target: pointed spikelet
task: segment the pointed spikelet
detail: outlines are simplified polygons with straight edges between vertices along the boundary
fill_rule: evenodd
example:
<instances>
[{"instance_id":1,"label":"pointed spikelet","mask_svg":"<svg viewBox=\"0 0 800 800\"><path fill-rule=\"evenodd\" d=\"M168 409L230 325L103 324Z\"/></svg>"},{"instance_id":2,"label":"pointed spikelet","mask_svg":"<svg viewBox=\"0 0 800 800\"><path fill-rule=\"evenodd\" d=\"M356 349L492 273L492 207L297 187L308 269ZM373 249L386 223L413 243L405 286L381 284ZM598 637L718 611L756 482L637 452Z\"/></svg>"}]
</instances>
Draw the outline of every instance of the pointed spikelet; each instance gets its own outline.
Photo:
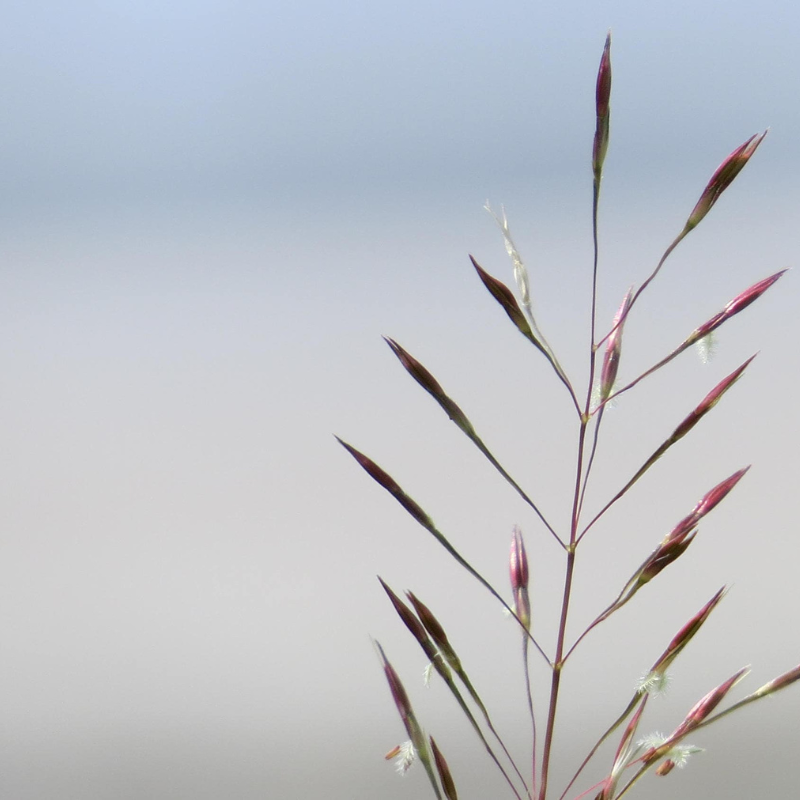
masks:
<instances>
[{"instance_id":1,"label":"pointed spikelet","mask_svg":"<svg viewBox=\"0 0 800 800\"><path fill-rule=\"evenodd\" d=\"M596 183L599 183L603 165L608 148L610 127L610 100L612 79L610 54L611 38L610 31L607 35L598 71L596 86L596 128L593 145L592 160L592 165Z\"/></svg>"},{"instance_id":2,"label":"pointed spikelet","mask_svg":"<svg viewBox=\"0 0 800 800\"><path fill-rule=\"evenodd\" d=\"M617 375L621 353L623 327L633 296L633 288L630 288L613 320L612 331L607 340L601 374L600 395L600 402L605 401L612 391Z\"/></svg>"},{"instance_id":3,"label":"pointed spikelet","mask_svg":"<svg viewBox=\"0 0 800 800\"><path fill-rule=\"evenodd\" d=\"M529 582L529 574L528 561L521 530L518 526L514 526L509 561L510 578L516 613L526 629L530 629L531 613L528 588Z\"/></svg>"},{"instance_id":4,"label":"pointed spikelet","mask_svg":"<svg viewBox=\"0 0 800 800\"><path fill-rule=\"evenodd\" d=\"M761 687L753 693L754 697L763 697L774 693L791 685L800 679L800 665L797 666Z\"/></svg>"},{"instance_id":5,"label":"pointed spikelet","mask_svg":"<svg viewBox=\"0 0 800 800\"><path fill-rule=\"evenodd\" d=\"M602 791L597 795L596 800L610 800L614 797L617 785L621 776L635 754L638 748L634 747L633 741L648 697L645 696L626 728L617 749L611 771L605 780Z\"/></svg>"},{"instance_id":6,"label":"pointed spikelet","mask_svg":"<svg viewBox=\"0 0 800 800\"><path fill-rule=\"evenodd\" d=\"M415 737L413 730L414 726L413 722L414 718L414 714L406 691L400 679L392 665L386 658L382 648L378 645L382 660L385 674L395 704L409 736L413 741Z\"/></svg>"},{"instance_id":7,"label":"pointed spikelet","mask_svg":"<svg viewBox=\"0 0 800 800\"><path fill-rule=\"evenodd\" d=\"M413 613L382 579L378 575L378 579L401 619L409 630L423 647L430 641L425 629Z\"/></svg>"},{"instance_id":8,"label":"pointed spikelet","mask_svg":"<svg viewBox=\"0 0 800 800\"><path fill-rule=\"evenodd\" d=\"M730 690L745 676L749 673L750 669L746 667L741 669L728 679L705 695L690 711L670 738L676 738L692 730L702 723L714 710L725 697Z\"/></svg>"},{"instance_id":9,"label":"pointed spikelet","mask_svg":"<svg viewBox=\"0 0 800 800\"><path fill-rule=\"evenodd\" d=\"M695 538L696 531L690 535L688 529L681 536L662 542L639 571L636 580L637 586L642 587L683 554Z\"/></svg>"},{"instance_id":10,"label":"pointed spikelet","mask_svg":"<svg viewBox=\"0 0 800 800\"><path fill-rule=\"evenodd\" d=\"M678 741L702 724L717 707L733 687L750 671L748 667L738 670L734 675L712 690L693 706L683 721L669 737L661 744L651 748L641 756L644 764L651 764L669 754Z\"/></svg>"},{"instance_id":11,"label":"pointed spikelet","mask_svg":"<svg viewBox=\"0 0 800 800\"><path fill-rule=\"evenodd\" d=\"M432 787L437 798L441 798L431 760L426 737L414 714L409 698L397 673L387 658L381 645L376 640L375 644L384 668L384 672L393 698L412 745L424 767Z\"/></svg>"},{"instance_id":12,"label":"pointed spikelet","mask_svg":"<svg viewBox=\"0 0 800 800\"><path fill-rule=\"evenodd\" d=\"M379 576L380 582L401 619L420 645L430 664L442 677L446 682L450 682L452 675L450 670L436 646L429 636L422 624L414 614Z\"/></svg>"},{"instance_id":13,"label":"pointed spikelet","mask_svg":"<svg viewBox=\"0 0 800 800\"><path fill-rule=\"evenodd\" d=\"M789 270L784 269L758 282L742 292L732 300L719 312L693 332L677 350L680 351L709 336L725 322L746 308L760 297Z\"/></svg>"},{"instance_id":14,"label":"pointed spikelet","mask_svg":"<svg viewBox=\"0 0 800 800\"><path fill-rule=\"evenodd\" d=\"M373 479L393 496L414 519L429 530L433 528L433 522L417 503L406 494L391 476L368 457L341 439L337 436L337 440L354 458L359 464Z\"/></svg>"},{"instance_id":15,"label":"pointed spikelet","mask_svg":"<svg viewBox=\"0 0 800 800\"><path fill-rule=\"evenodd\" d=\"M511 290L500 281L487 273L470 254L470 259L485 287L500 305L520 332L541 351L546 354L543 346L535 336L524 314L520 308Z\"/></svg>"},{"instance_id":16,"label":"pointed spikelet","mask_svg":"<svg viewBox=\"0 0 800 800\"><path fill-rule=\"evenodd\" d=\"M767 130L763 133L751 136L748 140L738 147L724 160L713 174L686 223L684 234L696 227L710 210L725 190L733 181L745 166L767 134Z\"/></svg>"},{"instance_id":17,"label":"pointed spikelet","mask_svg":"<svg viewBox=\"0 0 800 800\"><path fill-rule=\"evenodd\" d=\"M666 649L651 668L650 675L663 675L672 663L700 629L725 594L727 587L722 587L680 630L674 637Z\"/></svg>"},{"instance_id":18,"label":"pointed spikelet","mask_svg":"<svg viewBox=\"0 0 800 800\"><path fill-rule=\"evenodd\" d=\"M716 385L693 411L679 424L671 436L669 442L673 444L686 435L719 401L725 393L739 378L747 367L755 357L755 355L747 359L744 363Z\"/></svg>"},{"instance_id":19,"label":"pointed spikelet","mask_svg":"<svg viewBox=\"0 0 800 800\"><path fill-rule=\"evenodd\" d=\"M786 273L789 269L784 269L758 282L741 293L726 305L723 311L727 319L743 310L755 301Z\"/></svg>"},{"instance_id":20,"label":"pointed spikelet","mask_svg":"<svg viewBox=\"0 0 800 800\"><path fill-rule=\"evenodd\" d=\"M453 779L446 761L435 741L431 735L430 740L431 748L444 793L447 800L458 800L458 797Z\"/></svg>"},{"instance_id":21,"label":"pointed spikelet","mask_svg":"<svg viewBox=\"0 0 800 800\"><path fill-rule=\"evenodd\" d=\"M732 490L750 469L750 466L739 470L706 493L697 504L693 512L697 521L712 511Z\"/></svg>"},{"instance_id":22,"label":"pointed spikelet","mask_svg":"<svg viewBox=\"0 0 800 800\"><path fill-rule=\"evenodd\" d=\"M438 403L454 423L466 433L471 436L475 435L474 428L457 404L446 394L441 386L431 373L416 359L412 356L393 339L384 336L385 340L406 370Z\"/></svg>"},{"instance_id":23,"label":"pointed spikelet","mask_svg":"<svg viewBox=\"0 0 800 800\"><path fill-rule=\"evenodd\" d=\"M407 592L407 597L411 602L420 620L449 665L458 673L462 672L461 662L449 642L445 631L428 607L423 603L411 592Z\"/></svg>"},{"instance_id":24,"label":"pointed spikelet","mask_svg":"<svg viewBox=\"0 0 800 800\"><path fill-rule=\"evenodd\" d=\"M682 541L691 529L695 527L703 517L709 513L728 495L750 468L749 466L739 470L718 484L704 495L691 512L677 524L664 540L664 544L670 541Z\"/></svg>"}]
</instances>

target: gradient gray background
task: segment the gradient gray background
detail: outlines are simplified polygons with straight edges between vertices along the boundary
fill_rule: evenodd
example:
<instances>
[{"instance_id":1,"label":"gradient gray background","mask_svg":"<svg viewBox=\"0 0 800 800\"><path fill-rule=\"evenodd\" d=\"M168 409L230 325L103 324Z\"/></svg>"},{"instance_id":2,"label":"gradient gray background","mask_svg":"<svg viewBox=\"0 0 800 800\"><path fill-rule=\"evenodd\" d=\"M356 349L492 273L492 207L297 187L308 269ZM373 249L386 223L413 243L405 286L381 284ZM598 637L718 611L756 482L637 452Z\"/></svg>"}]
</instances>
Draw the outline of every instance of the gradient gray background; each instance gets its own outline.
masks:
<instances>
[{"instance_id":1,"label":"gradient gray background","mask_svg":"<svg viewBox=\"0 0 800 800\"><path fill-rule=\"evenodd\" d=\"M505 204L517 242L532 270L541 322L572 375L584 368L590 249L590 150L595 72L607 28L614 29L613 119L602 211L601 324L607 324L628 284L641 281L683 222L714 167L735 145L770 124L771 134L736 184L676 254L629 321L621 377L633 377L746 286L797 260L800 201L800 15L794 2L579 2L573 3L163 2L6 3L0 36L2 213L0 232L0 406L2 555L0 559L0 796L14 800L124 798L404 798L429 796L421 769L399 779L381 756L404 737L368 635L379 638L405 679L422 721L444 749L465 800L506 794L442 687L421 687L422 657L382 595L374 574L421 595L440 617L523 760L527 737L516 632L491 601L333 442L335 431L387 467L490 579L504 587L511 525L523 526L532 563L536 627L551 650L562 568L558 553L517 498L404 373L378 335L391 334L432 369L500 457L563 527L573 459L574 429L563 391L477 282L467 252L508 283L512 278L501 240L482 203ZM723 329L717 358L705 367L690 352L609 412L593 503L612 493L710 387L757 349L763 352L718 408L587 541L578 573L573 632L608 601L636 564L707 489L745 463L756 465L729 500L708 518L690 552L588 641L566 673L553 779L559 784L674 633L724 582L734 588L674 670L672 693L653 706L644 728L670 730L701 695L746 663L754 667L743 693L799 662L797 488L798 278L791 272L765 298ZM800 692L795 688L692 740L710 749L684 770L642 785L641 798L786 797L795 794ZM546 700L545 673L538 672L537 698Z\"/></svg>"}]
</instances>

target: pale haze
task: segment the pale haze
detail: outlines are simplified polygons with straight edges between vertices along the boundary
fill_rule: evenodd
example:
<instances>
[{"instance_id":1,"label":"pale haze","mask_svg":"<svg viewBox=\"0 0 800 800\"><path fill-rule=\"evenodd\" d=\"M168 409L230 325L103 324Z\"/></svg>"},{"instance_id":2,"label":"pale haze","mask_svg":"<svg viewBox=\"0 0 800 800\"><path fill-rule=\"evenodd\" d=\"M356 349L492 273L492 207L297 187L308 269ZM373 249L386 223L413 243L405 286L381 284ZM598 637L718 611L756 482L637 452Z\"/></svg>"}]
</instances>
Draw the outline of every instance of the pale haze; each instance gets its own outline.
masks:
<instances>
[{"instance_id":1,"label":"pale haze","mask_svg":"<svg viewBox=\"0 0 800 800\"><path fill-rule=\"evenodd\" d=\"M595 76L606 32L613 30L612 122L601 209L599 325L607 327L628 286L641 283L679 229L720 160L754 133L771 128L761 148L701 226L682 244L630 317L619 377L632 379L749 285L796 262L800 237L800 10L791 2L574 2L166 2L7 3L0 32L0 372L0 644L0 796L13 800L396 800L433 796L419 767L400 778L382 756L406 738L369 637L378 638L399 670L424 725L445 751L463 800L506 797L505 786L441 684L423 685L424 657L389 605L375 577L418 594L439 616L523 764L529 743L518 635L495 602L334 441L337 433L387 468L488 578L505 592L511 525L521 525L531 561L535 626L552 653L564 561L530 511L399 365L380 335L393 336L435 374L506 466L564 529L571 497L576 428L564 390L479 283L466 254L509 285L514 279L500 234L482 205L505 206L517 245L529 265L538 320L577 384L585 385L591 251L591 147ZM651 706L647 729L672 730L699 697L746 664L753 669L739 697L800 662L798 494L798 284L795 270L720 332L716 356L705 365L690 351L607 413L590 502L597 510L715 384L757 350L758 358L719 405L588 538L577 576L572 637L611 600L635 567L708 489L744 465L755 465L733 494L704 521L692 549L587 641L565 672L553 770L553 796L677 630L725 583L731 591L674 669L672 690ZM667 777L642 781L641 799L783 798L795 795L800 686L692 738L707 751ZM547 700L546 671L535 661L537 705ZM601 779L614 755L608 751L590 774Z\"/></svg>"}]
</instances>

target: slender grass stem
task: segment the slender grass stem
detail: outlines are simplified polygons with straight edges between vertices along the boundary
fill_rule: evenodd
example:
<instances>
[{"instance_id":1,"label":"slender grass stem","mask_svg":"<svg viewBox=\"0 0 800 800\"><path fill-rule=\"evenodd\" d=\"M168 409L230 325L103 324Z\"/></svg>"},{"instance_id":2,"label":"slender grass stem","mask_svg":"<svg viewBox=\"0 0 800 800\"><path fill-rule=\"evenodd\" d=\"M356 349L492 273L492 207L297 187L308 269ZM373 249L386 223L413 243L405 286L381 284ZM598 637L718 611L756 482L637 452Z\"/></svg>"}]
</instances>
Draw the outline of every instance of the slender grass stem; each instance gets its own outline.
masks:
<instances>
[{"instance_id":1,"label":"slender grass stem","mask_svg":"<svg viewBox=\"0 0 800 800\"><path fill-rule=\"evenodd\" d=\"M605 336L596 344L597 347L601 346L625 321L631 310L641 295L658 274L668 258L689 231L684 229L673 241L667 248L661 257L655 269L648 277L634 294L628 308L620 317Z\"/></svg>"},{"instance_id":2,"label":"slender grass stem","mask_svg":"<svg viewBox=\"0 0 800 800\"><path fill-rule=\"evenodd\" d=\"M597 417L593 431L592 440L592 445L584 477L581 493L578 511L579 517L582 512L587 488L591 471L593 466L599 440L599 434L603 416L603 411L604 407L602 407L600 412Z\"/></svg>"},{"instance_id":3,"label":"slender grass stem","mask_svg":"<svg viewBox=\"0 0 800 800\"><path fill-rule=\"evenodd\" d=\"M539 508L502 466L484 444L482 440L476 435L470 437L473 442L484 456L504 479L511 485L522 499L533 511L547 530L562 548L566 548L565 543L545 517Z\"/></svg>"},{"instance_id":4,"label":"slender grass stem","mask_svg":"<svg viewBox=\"0 0 800 800\"><path fill-rule=\"evenodd\" d=\"M570 549L567 554L567 562L564 591L555 662L552 666L552 674L550 698L543 752L539 800L546 800L550 757L552 747L562 668L562 657L574 569L575 557L575 549Z\"/></svg>"},{"instance_id":5,"label":"slender grass stem","mask_svg":"<svg viewBox=\"0 0 800 800\"><path fill-rule=\"evenodd\" d=\"M625 786L616 796L615 800L618 800L628 793L628 792L650 768L650 764L643 764L641 768L636 773Z\"/></svg>"},{"instance_id":6,"label":"slender grass stem","mask_svg":"<svg viewBox=\"0 0 800 800\"><path fill-rule=\"evenodd\" d=\"M537 755L537 731L531 686L528 649L529 645L527 637L522 640L523 650L523 662L527 700L532 729L532 766L531 770L532 778L530 796L535 795L536 789Z\"/></svg>"},{"instance_id":7,"label":"slender grass stem","mask_svg":"<svg viewBox=\"0 0 800 800\"><path fill-rule=\"evenodd\" d=\"M598 740L584 759L580 765L572 778L565 788L559 800L564 800L569 790L601 746L614 731L628 718L635 708L641 696L637 691L627 707Z\"/></svg>"},{"instance_id":8,"label":"slender grass stem","mask_svg":"<svg viewBox=\"0 0 800 800\"><path fill-rule=\"evenodd\" d=\"M595 343L597 292L597 280L599 256L598 231L598 215L601 174L598 169L594 176L592 216L593 250L591 312L589 359L589 373L585 405L581 419L578 439L576 472L570 532L570 544L567 550L567 558L561 614L559 624L555 658L552 669L551 691L543 754L541 784L539 800L546 800L547 783L561 677L564 664L564 648L574 572L582 496L586 487L584 479L584 461L586 438L595 372L597 347Z\"/></svg>"},{"instance_id":9,"label":"slender grass stem","mask_svg":"<svg viewBox=\"0 0 800 800\"><path fill-rule=\"evenodd\" d=\"M465 700L453 682L448 684L461 708L479 737L486 751L501 773L518 800L522 799L513 782L491 747L479 726L474 716L467 706ZM520 780L525 788L526 795L530 798L530 792L520 771L517 767L506 746L491 722L488 712L482 702L477 702L490 731L498 742Z\"/></svg>"},{"instance_id":10,"label":"slender grass stem","mask_svg":"<svg viewBox=\"0 0 800 800\"><path fill-rule=\"evenodd\" d=\"M607 619L613 613L624 606L633 595L622 601L622 598L627 588L627 584L613 602L599 615L593 621L580 635L566 653L564 657L564 662L566 662L585 636L599 624Z\"/></svg>"},{"instance_id":11,"label":"slender grass stem","mask_svg":"<svg viewBox=\"0 0 800 800\"><path fill-rule=\"evenodd\" d=\"M588 532L614 504L622 498L632 487L661 457L678 439L671 437L662 443L620 490L614 495L592 519L585 527L577 539L578 544Z\"/></svg>"},{"instance_id":12,"label":"slender grass stem","mask_svg":"<svg viewBox=\"0 0 800 800\"><path fill-rule=\"evenodd\" d=\"M582 481L584 452L586 443L587 419L585 414L581 424L579 436L575 486L569 548L567 550L567 558L561 614L559 624L555 658L552 668L551 690L543 754L541 781L539 800L546 800L547 783L561 676L564 663L563 659L567 624L574 572L576 552L576 537L579 519L579 505ZM587 410L590 402L591 387L588 393L586 404ZM594 352L592 358L592 368L594 364Z\"/></svg>"},{"instance_id":13,"label":"slender grass stem","mask_svg":"<svg viewBox=\"0 0 800 800\"><path fill-rule=\"evenodd\" d=\"M459 678L462 682L473 700L480 710L488 728L498 742L523 786L526 794L530 798L531 792L526 781L494 725L487 709L471 682L466 673L463 669L457 672ZM519 800L521 799L506 772L491 752L490 752L497 765ZM488 750L490 749L484 738L483 740ZM524 640L527 644L528 640L526 636Z\"/></svg>"},{"instance_id":14,"label":"slender grass stem","mask_svg":"<svg viewBox=\"0 0 800 800\"><path fill-rule=\"evenodd\" d=\"M633 388L640 382L663 367L687 349L691 345L683 343L665 357L623 387L611 393L598 407L594 413L599 413L605 408L606 404L617 398L622 394Z\"/></svg>"},{"instance_id":15,"label":"slender grass stem","mask_svg":"<svg viewBox=\"0 0 800 800\"><path fill-rule=\"evenodd\" d=\"M594 356L597 348L595 344L596 326L597 285L599 254L598 219L598 215L600 192L600 175L596 175L593 184L592 228L593 246L592 294L591 303L591 362L593 368L594 362ZM590 381L589 391L591 395L591 383Z\"/></svg>"},{"instance_id":16,"label":"slender grass stem","mask_svg":"<svg viewBox=\"0 0 800 800\"><path fill-rule=\"evenodd\" d=\"M596 329L597 285L599 254L598 223L598 214L600 190L599 176L594 180L592 219L593 251L591 314L591 340L589 378L589 400L586 407L586 415L590 410L590 401L593 388L597 347L595 343ZM603 415L601 411L597 418L593 434L593 442L582 485L578 507L577 516L580 517L588 483L598 444L600 427Z\"/></svg>"}]
</instances>

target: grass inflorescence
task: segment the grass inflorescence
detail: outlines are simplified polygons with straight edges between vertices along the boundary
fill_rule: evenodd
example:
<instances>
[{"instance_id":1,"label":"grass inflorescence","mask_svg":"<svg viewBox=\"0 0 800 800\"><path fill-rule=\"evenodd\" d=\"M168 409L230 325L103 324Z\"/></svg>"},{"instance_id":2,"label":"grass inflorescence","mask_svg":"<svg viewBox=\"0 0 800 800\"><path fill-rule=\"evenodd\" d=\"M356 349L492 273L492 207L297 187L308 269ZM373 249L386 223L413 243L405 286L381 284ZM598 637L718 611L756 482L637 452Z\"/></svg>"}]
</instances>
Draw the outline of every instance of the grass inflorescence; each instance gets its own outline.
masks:
<instances>
[{"instance_id":1,"label":"grass inflorescence","mask_svg":"<svg viewBox=\"0 0 800 800\"><path fill-rule=\"evenodd\" d=\"M393 607L456 702L513 797L532 800L592 798L596 800L618 800L628 794L648 771L664 778L699 750L685 738L751 703L773 694L800 679L798 665L736 702L728 699L749 669L739 669L702 697L687 713L671 734L648 736L642 728L650 697L660 693L668 681L668 670L694 638L727 593L722 586L668 641L617 717L599 730L595 745L575 767L565 787L552 787L551 778L559 704L567 667L585 638L684 555L698 534L698 523L735 489L750 467L740 468L705 492L688 514L670 528L605 608L570 642L567 634L578 563L584 538L598 534L598 524L615 504L627 496L655 463L693 430L742 376L755 356L751 356L715 385L646 459L592 515L584 510L606 409L613 401L667 365L693 345L705 342L723 325L761 297L787 270L780 270L745 289L674 348L634 378L619 386L618 371L624 352L625 323L677 247L697 227L757 151L767 132L751 136L723 160L708 182L678 235L671 241L654 268L637 287L630 287L608 329L598 329L597 304L599 270L598 219L604 164L610 141L611 99L611 34L604 45L596 83L596 123L591 158L593 258L591 272L590 340L586 342L586 391L567 374L534 316L528 272L511 236L504 208L499 216L486 205L502 232L520 297L469 256L482 284L566 390L565 400L574 412L576 450L567 527L560 529L546 518L536 497L529 495L496 458L465 413L424 365L390 337L385 341L405 369L519 495L563 557L563 590L559 599L555 643L544 643L537 634L529 590L532 572L521 528L514 525L509 559L510 601L473 566L426 512L381 466L351 445L338 439L358 464L410 514L447 552L498 601L517 624L531 730L530 760L517 764L440 620L412 591L403 599L381 579L382 586ZM459 782L434 739L422 730L400 678L380 645L376 647L409 741L391 751L403 773L417 759L423 764L435 798L457 799ZM537 708L531 689L534 669L548 671L548 701ZM612 763L596 764L598 751L606 741L616 742ZM598 768L594 778L585 778L590 763Z\"/></svg>"}]
</instances>

